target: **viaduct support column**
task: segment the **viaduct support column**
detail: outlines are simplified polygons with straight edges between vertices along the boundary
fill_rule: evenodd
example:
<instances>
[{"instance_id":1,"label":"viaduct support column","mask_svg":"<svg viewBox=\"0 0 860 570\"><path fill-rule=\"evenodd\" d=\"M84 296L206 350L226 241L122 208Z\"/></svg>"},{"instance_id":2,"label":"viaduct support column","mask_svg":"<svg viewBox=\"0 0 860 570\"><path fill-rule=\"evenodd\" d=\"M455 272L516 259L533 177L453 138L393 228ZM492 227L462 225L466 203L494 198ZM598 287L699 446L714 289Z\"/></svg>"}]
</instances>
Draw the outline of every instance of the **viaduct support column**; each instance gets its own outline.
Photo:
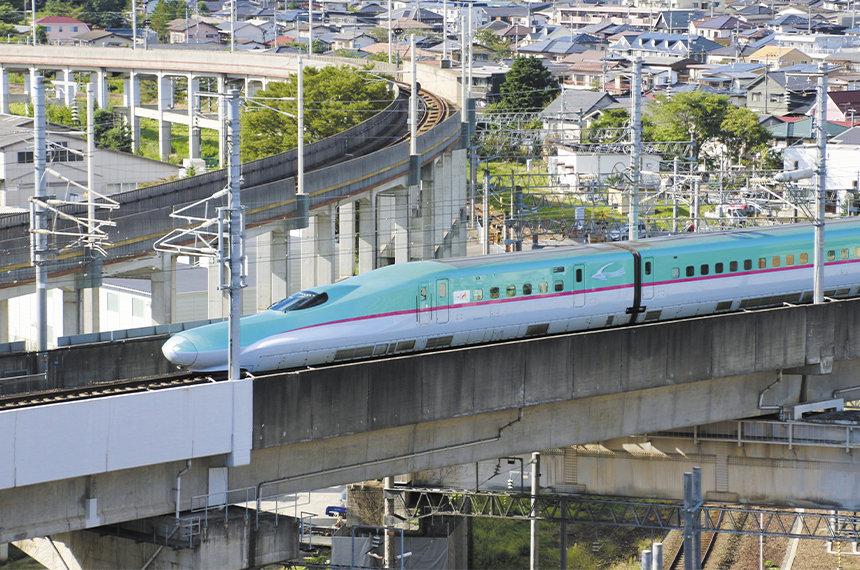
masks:
<instances>
[{"instance_id":1,"label":"viaduct support column","mask_svg":"<svg viewBox=\"0 0 860 570\"><path fill-rule=\"evenodd\" d=\"M154 325L174 323L176 312L176 301L175 297L176 287L176 273L177 267L176 256L166 253L159 253L159 266L152 271L151 278L151 320Z\"/></svg>"},{"instance_id":2,"label":"viaduct support column","mask_svg":"<svg viewBox=\"0 0 860 570\"><path fill-rule=\"evenodd\" d=\"M128 114L129 128L132 140L132 152L136 152L141 148L140 143L140 122L137 116L136 111L140 104L140 86L138 73L132 70L129 74L129 78L126 80L125 95L125 103L128 109Z\"/></svg>"},{"instance_id":3,"label":"viaduct support column","mask_svg":"<svg viewBox=\"0 0 860 570\"><path fill-rule=\"evenodd\" d=\"M341 203L338 209L338 238L336 258L336 269L335 273L336 279L340 279L351 276L355 274L355 255L356 251L355 244L356 222L356 202L351 201Z\"/></svg>"},{"instance_id":4,"label":"viaduct support column","mask_svg":"<svg viewBox=\"0 0 860 570\"><path fill-rule=\"evenodd\" d=\"M171 149L171 123L164 120L164 113L173 105L173 91L169 76L160 73L157 75L158 107L158 114L159 157L163 161L167 161L169 157Z\"/></svg>"},{"instance_id":5,"label":"viaduct support column","mask_svg":"<svg viewBox=\"0 0 860 570\"><path fill-rule=\"evenodd\" d=\"M257 298L256 308L258 312L267 308L273 303L283 299L287 296L287 244L286 229L282 227L276 230L265 233L256 238L257 249L256 264L257 284L256 288Z\"/></svg>"},{"instance_id":6,"label":"viaduct support column","mask_svg":"<svg viewBox=\"0 0 860 570\"><path fill-rule=\"evenodd\" d=\"M63 83L64 105L69 108L74 104L77 91L77 86L74 80L73 71L69 68L62 69Z\"/></svg>"},{"instance_id":7,"label":"viaduct support column","mask_svg":"<svg viewBox=\"0 0 860 570\"><path fill-rule=\"evenodd\" d=\"M217 318L223 318L227 316L229 312L229 307L222 290L218 288L222 280L221 275L222 267L215 261L210 261L207 273L208 280L207 293L208 318L212 319Z\"/></svg>"},{"instance_id":8,"label":"viaduct support column","mask_svg":"<svg viewBox=\"0 0 860 570\"><path fill-rule=\"evenodd\" d=\"M9 114L10 93L9 92L9 74L8 69L4 66L0 65L0 113Z\"/></svg>"},{"instance_id":9,"label":"viaduct support column","mask_svg":"<svg viewBox=\"0 0 860 570\"><path fill-rule=\"evenodd\" d=\"M376 195L375 203L377 212L376 219L377 245L378 248L376 266L379 267L389 265L394 263L395 254L394 251L395 246L394 241L394 222L396 198L389 190L387 193L380 193Z\"/></svg>"},{"instance_id":10,"label":"viaduct support column","mask_svg":"<svg viewBox=\"0 0 860 570\"><path fill-rule=\"evenodd\" d=\"M421 259L428 260L435 258L436 245L441 234L438 228L441 224L439 220L443 218L442 214L445 206L442 202L436 200L436 189L432 175L424 174L431 171L432 164L426 169L422 169L419 198L421 207L422 219L422 246Z\"/></svg>"},{"instance_id":11,"label":"viaduct support column","mask_svg":"<svg viewBox=\"0 0 860 570\"><path fill-rule=\"evenodd\" d=\"M0 342L9 342L9 301L6 299L0 301Z\"/></svg>"},{"instance_id":12,"label":"viaduct support column","mask_svg":"<svg viewBox=\"0 0 860 570\"><path fill-rule=\"evenodd\" d=\"M107 79L105 70L100 68L95 72L90 74L90 80L93 84L95 89L95 100L98 107L103 109L107 108L109 104L108 93Z\"/></svg>"},{"instance_id":13,"label":"viaduct support column","mask_svg":"<svg viewBox=\"0 0 860 570\"><path fill-rule=\"evenodd\" d=\"M363 199L358 202L359 211L357 216L358 226L357 230L358 238L358 273L363 273L371 270L376 267L376 242L375 213L375 197L372 191L369 199Z\"/></svg>"},{"instance_id":14,"label":"viaduct support column","mask_svg":"<svg viewBox=\"0 0 860 570\"><path fill-rule=\"evenodd\" d=\"M100 287L87 287L80 290L81 317L79 327L83 333L99 332L100 328Z\"/></svg>"},{"instance_id":15,"label":"viaduct support column","mask_svg":"<svg viewBox=\"0 0 860 570\"><path fill-rule=\"evenodd\" d=\"M82 332L80 324L81 300L80 289L74 288L70 289L62 288L63 315L62 316L62 335L67 336L78 334Z\"/></svg>"},{"instance_id":16,"label":"viaduct support column","mask_svg":"<svg viewBox=\"0 0 860 570\"><path fill-rule=\"evenodd\" d=\"M189 158L200 158L200 129L198 125L197 113L199 109L199 102L197 94L198 90L198 79L193 75L188 75L187 80L187 108L189 124L188 145L188 150Z\"/></svg>"},{"instance_id":17,"label":"viaduct support column","mask_svg":"<svg viewBox=\"0 0 860 570\"><path fill-rule=\"evenodd\" d=\"M452 219L458 221L456 233L452 237L451 247L453 256L465 256L467 238L465 209L468 197L467 160L467 153L465 149L449 151L442 156L446 167L444 177L445 183L448 187L445 191L445 195L452 205Z\"/></svg>"},{"instance_id":18,"label":"viaduct support column","mask_svg":"<svg viewBox=\"0 0 860 570\"><path fill-rule=\"evenodd\" d=\"M316 285L316 266L315 257L317 253L315 247L316 227L319 222L317 216L310 214L308 220L308 228L290 230L289 235L287 260L288 282L288 295Z\"/></svg>"},{"instance_id":19,"label":"viaduct support column","mask_svg":"<svg viewBox=\"0 0 860 570\"><path fill-rule=\"evenodd\" d=\"M394 255L394 263L403 263L409 261L410 251L410 218L409 197L410 191L408 188L395 194L394 199L392 220Z\"/></svg>"},{"instance_id":20,"label":"viaduct support column","mask_svg":"<svg viewBox=\"0 0 860 570\"><path fill-rule=\"evenodd\" d=\"M335 216L332 208L328 212L309 218L315 222L311 227L315 226L315 251L313 255L315 271L314 285L327 284L331 283L336 279L335 270L336 266L335 259Z\"/></svg>"}]
</instances>

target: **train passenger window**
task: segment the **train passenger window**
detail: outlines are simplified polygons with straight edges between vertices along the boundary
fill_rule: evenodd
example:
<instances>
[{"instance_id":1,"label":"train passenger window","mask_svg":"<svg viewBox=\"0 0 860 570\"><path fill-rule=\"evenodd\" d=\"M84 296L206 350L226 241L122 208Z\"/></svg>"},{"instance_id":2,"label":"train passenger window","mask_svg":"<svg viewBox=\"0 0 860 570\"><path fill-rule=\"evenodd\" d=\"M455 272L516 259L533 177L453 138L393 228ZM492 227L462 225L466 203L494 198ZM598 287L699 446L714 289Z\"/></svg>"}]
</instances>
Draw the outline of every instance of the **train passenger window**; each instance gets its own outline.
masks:
<instances>
[{"instance_id":1,"label":"train passenger window","mask_svg":"<svg viewBox=\"0 0 860 570\"><path fill-rule=\"evenodd\" d=\"M724 266L722 262L718 262L716 263L715 264L715 273L720 274L724 272Z\"/></svg>"},{"instance_id":2,"label":"train passenger window","mask_svg":"<svg viewBox=\"0 0 860 570\"><path fill-rule=\"evenodd\" d=\"M499 298L500 294L499 288L497 287L491 287L490 290L490 298L495 299Z\"/></svg>"},{"instance_id":3,"label":"train passenger window","mask_svg":"<svg viewBox=\"0 0 860 570\"><path fill-rule=\"evenodd\" d=\"M827 261L831 261L835 260L836 254L835 255L835 250L827 250L826 255L826 259Z\"/></svg>"},{"instance_id":4,"label":"train passenger window","mask_svg":"<svg viewBox=\"0 0 860 570\"><path fill-rule=\"evenodd\" d=\"M447 283L445 282L439 282L438 285L438 297L443 298L447 296Z\"/></svg>"},{"instance_id":5,"label":"train passenger window","mask_svg":"<svg viewBox=\"0 0 860 570\"><path fill-rule=\"evenodd\" d=\"M744 270L748 270L752 269L752 260L748 259L745 259L743 265Z\"/></svg>"},{"instance_id":6,"label":"train passenger window","mask_svg":"<svg viewBox=\"0 0 860 570\"><path fill-rule=\"evenodd\" d=\"M680 275L680 269L677 267L673 267L671 272L672 278L678 278Z\"/></svg>"},{"instance_id":7,"label":"train passenger window","mask_svg":"<svg viewBox=\"0 0 860 570\"><path fill-rule=\"evenodd\" d=\"M849 249L847 248L843 248L841 251L841 259L846 260L844 259L849 259Z\"/></svg>"},{"instance_id":8,"label":"train passenger window","mask_svg":"<svg viewBox=\"0 0 860 570\"><path fill-rule=\"evenodd\" d=\"M644 265L645 271L645 275L651 275L652 269L652 264L650 261L646 261Z\"/></svg>"},{"instance_id":9,"label":"train passenger window","mask_svg":"<svg viewBox=\"0 0 860 570\"><path fill-rule=\"evenodd\" d=\"M580 284L583 280L583 271L581 268L577 268L575 272L575 281Z\"/></svg>"},{"instance_id":10,"label":"train passenger window","mask_svg":"<svg viewBox=\"0 0 860 570\"><path fill-rule=\"evenodd\" d=\"M525 295L531 295L532 293L532 285L529 283L524 283L522 287L522 293Z\"/></svg>"},{"instance_id":11,"label":"train passenger window","mask_svg":"<svg viewBox=\"0 0 860 570\"><path fill-rule=\"evenodd\" d=\"M800 256L800 263L803 264L807 264L808 262L808 254L806 253L801 253Z\"/></svg>"},{"instance_id":12,"label":"train passenger window","mask_svg":"<svg viewBox=\"0 0 860 570\"><path fill-rule=\"evenodd\" d=\"M786 257L786 263L785 263L787 266L794 265L794 255L792 254L787 254Z\"/></svg>"},{"instance_id":13,"label":"train passenger window","mask_svg":"<svg viewBox=\"0 0 860 570\"><path fill-rule=\"evenodd\" d=\"M779 267L781 263L781 260L780 256L773 256L772 259L772 267Z\"/></svg>"},{"instance_id":14,"label":"train passenger window","mask_svg":"<svg viewBox=\"0 0 860 570\"><path fill-rule=\"evenodd\" d=\"M730 261L729 266L729 271L734 272L738 271L738 262L736 261Z\"/></svg>"},{"instance_id":15,"label":"train passenger window","mask_svg":"<svg viewBox=\"0 0 860 570\"><path fill-rule=\"evenodd\" d=\"M329 299L327 293L319 293L309 290L304 290L293 294L285 299L274 304L269 308L270 310L289 311L300 310L309 308L323 304Z\"/></svg>"},{"instance_id":16,"label":"train passenger window","mask_svg":"<svg viewBox=\"0 0 860 570\"><path fill-rule=\"evenodd\" d=\"M766 258L762 257L758 258L758 268L761 269L766 268L767 266Z\"/></svg>"},{"instance_id":17,"label":"train passenger window","mask_svg":"<svg viewBox=\"0 0 860 570\"><path fill-rule=\"evenodd\" d=\"M472 296L473 300L478 301L482 300L483 298L483 289L474 289L472 292Z\"/></svg>"},{"instance_id":18,"label":"train passenger window","mask_svg":"<svg viewBox=\"0 0 860 570\"><path fill-rule=\"evenodd\" d=\"M547 293L548 291L548 283L544 281L539 283L539 292L542 293Z\"/></svg>"},{"instance_id":19,"label":"train passenger window","mask_svg":"<svg viewBox=\"0 0 860 570\"><path fill-rule=\"evenodd\" d=\"M558 292L564 290L564 282L561 280L556 280L554 283L554 290Z\"/></svg>"},{"instance_id":20,"label":"train passenger window","mask_svg":"<svg viewBox=\"0 0 860 570\"><path fill-rule=\"evenodd\" d=\"M558 266L553 268L553 273L563 273L564 271L564 267L562 266Z\"/></svg>"},{"instance_id":21,"label":"train passenger window","mask_svg":"<svg viewBox=\"0 0 860 570\"><path fill-rule=\"evenodd\" d=\"M516 295L516 286L512 285L508 285L506 289L506 294L508 297L512 297Z\"/></svg>"},{"instance_id":22,"label":"train passenger window","mask_svg":"<svg viewBox=\"0 0 860 570\"><path fill-rule=\"evenodd\" d=\"M695 270L694 266L687 266L685 272L687 277L691 277L695 275Z\"/></svg>"},{"instance_id":23,"label":"train passenger window","mask_svg":"<svg viewBox=\"0 0 860 570\"><path fill-rule=\"evenodd\" d=\"M854 248L854 257L856 258L860 258L860 246Z\"/></svg>"},{"instance_id":24,"label":"train passenger window","mask_svg":"<svg viewBox=\"0 0 860 570\"><path fill-rule=\"evenodd\" d=\"M700 271L701 275L708 275L709 273L709 265L707 264L702 264L700 267Z\"/></svg>"},{"instance_id":25,"label":"train passenger window","mask_svg":"<svg viewBox=\"0 0 860 570\"><path fill-rule=\"evenodd\" d=\"M427 298L427 290L426 286L421 286L420 289L420 299L424 302Z\"/></svg>"}]
</instances>

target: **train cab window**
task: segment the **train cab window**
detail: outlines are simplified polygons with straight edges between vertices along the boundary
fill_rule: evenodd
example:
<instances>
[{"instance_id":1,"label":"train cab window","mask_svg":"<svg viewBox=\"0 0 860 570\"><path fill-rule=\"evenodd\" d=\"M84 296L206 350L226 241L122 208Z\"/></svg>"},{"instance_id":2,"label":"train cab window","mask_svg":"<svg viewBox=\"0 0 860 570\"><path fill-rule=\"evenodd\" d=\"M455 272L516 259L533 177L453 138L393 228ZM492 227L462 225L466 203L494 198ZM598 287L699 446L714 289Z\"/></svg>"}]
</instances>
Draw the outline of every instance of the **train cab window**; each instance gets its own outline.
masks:
<instances>
[{"instance_id":1,"label":"train cab window","mask_svg":"<svg viewBox=\"0 0 860 570\"><path fill-rule=\"evenodd\" d=\"M583 280L583 271L581 268L577 268L575 272L575 281L580 284Z\"/></svg>"},{"instance_id":2,"label":"train cab window","mask_svg":"<svg viewBox=\"0 0 860 570\"><path fill-rule=\"evenodd\" d=\"M279 311L292 311L305 309L320 305L324 303L329 299L326 293L319 293L309 290L303 290L287 297L287 298L272 305L269 309Z\"/></svg>"},{"instance_id":3,"label":"train cab window","mask_svg":"<svg viewBox=\"0 0 860 570\"><path fill-rule=\"evenodd\" d=\"M438 285L438 297L443 298L447 296L447 283L445 282L439 282Z\"/></svg>"},{"instance_id":4,"label":"train cab window","mask_svg":"<svg viewBox=\"0 0 860 570\"><path fill-rule=\"evenodd\" d=\"M788 266L794 265L794 255L792 254L788 254L786 255L785 264Z\"/></svg>"},{"instance_id":5,"label":"train cab window","mask_svg":"<svg viewBox=\"0 0 860 570\"><path fill-rule=\"evenodd\" d=\"M752 260L748 259L745 259L743 265L744 270L751 270L752 268Z\"/></svg>"},{"instance_id":6,"label":"train cab window","mask_svg":"<svg viewBox=\"0 0 860 570\"><path fill-rule=\"evenodd\" d=\"M800 263L803 264L807 264L808 262L808 254L806 253L801 253L800 256Z\"/></svg>"},{"instance_id":7,"label":"train cab window","mask_svg":"<svg viewBox=\"0 0 860 570\"><path fill-rule=\"evenodd\" d=\"M702 264L700 267L700 274L703 275L708 275L709 273L709 265L707 264Z\"/></svg>"},{"instance_id":8,"label":"train cab window","mask_svg":"<svg viewBox=\"0 0 860 570\"><path fill-rule=\"evenodd\" d=\"M564 267L562 266L558 266L553 268L553 273L563 273L564 271Z\"/></svg>"},{"instance_id":9,"label":"train cab window","mask_svg":"<svg viewBox=\"0 0 860 570\"><path fill-rule=\"evenodd\" d=\"M564 282L561 280L556 280L554 283L554 290L558 292L563 291L564 291Z\"/></svg>"},{"instance_id":10,"label":"train cab window","mask_svg":"<svg viewBox=\"0 0 860 570\"><path fill-rule=\"evenodd\" d=\"M827 250L826 255L826 259L827 261L831 261L835 260L836 257L835 250Z\"/></svg>"},{"instance_id":11,"label":"train cab window","mask_svg":"<svg viewBox=\"0 0 860 570\"><path fill-rule=\"evenodd\" d=\"M779 267L781 264L781 260L780 256L773 256L771 261L772 265L772 267Z\"/></svg>"},{"instance_id":12,"label":"train cab window","mask_svg":"<svg viewBox=\"0 0 860 570\"><path fill-rule=\"evenodd\" d=\"M685 273L687 277L691 277L695 275L695 270L694 266L686 266L685 271Z\"/></svg>"},{"instance_id":13,"label":"train cab window","mask_svg":"<svg viewBox=\"0 0 860 570\"><path fill-rule=\"evenodd\" d=\"M544 281L539 283L539 293L547 293L548 291L548 283Z\"/></svg>"},{"instance_id":14,"label":"train cab window","mask_svg":"<svg viewBox=\"0 0 860 570\"><path fill-rule=\"evenodd\" d=\"M680 269L677 267L673 267L671 271L672 278L678 278L680 275Z\"/></svg>"},{"instance_id":15,"label":"train cab window","mask_svg":"<svg viewBox=\"0 0 860 570\"><path fill-rule=\"evenodd\" d=\"M849 249L847 248L843 248L841 251L841 259L845 260L848 259L849 259Z\"/></svg>"},{"instance_id":16,"label":"train cab window","mask_svg":"<svg viewBox=\"0 0 860 570\"><path fill-rule=\"evenodd\" d=\"M499 288L497 287L491 287L490 290L490 297L491 299L495 299L499 298L500 294Z\"/></svg>"},{"instance_id":17,"label":"train cab window","mask_svg":"<svg viewBox=\"0 0 860 570\"><path fill-rule=\"evenodd\" d=\"M523 295L531 295L532 293L532 285L529 283L524 283L522 287L522 291Z\"/></svg>"},{"instance_id":18,"label":"train cab window","mask_svg":"<svg viewBox=\"0 0 860 570\"><path fill-rule=\"evenodd\" d=\"M512 297L516 295L516 286L512 285L508 285L506 289L506 294L508 297Z\"/></svg>"},{"instance_id":19,"label":"train cab window","mask_svg":"<svg viewBox=\"0 0 860 570\"><path fill-rule=\"evenodd\" d=\"M767 267L767 263L766 258L762 257L758 258L758 269L762 269Z\"/></svg>"},{"instance_id":20,"label":"train cab window","mask_svg":"<svg viewBox=\"0 0 860 570\"><path fill-rule=\"evenodd\" d=\"M714 271L716 274L720 274L724 272L724 265L722 262L719 262L715 263Z\"/></svg>"},{"instance_id":21,"label":"train cab window","mask_svg":"<svg viewBox=\"0 0 860 570\"><path fill-rule=\"evenodd\" d=\"M646 261L644 265L645 276L646 275L651 275L652 269L652 264L650 261ZM577 273L578 277L577 281L580 281L579 277L581 274L581 270L577 270Z\"/></svg>"},{"instance_id":22,"label":"train cab window","mask_svg":"<svg viewBox=\"0 0 860 570\"><path fill-rule=\"evenodd\" d=\"M473 300L478 301L482 300L483 298L483 289L474 289L472 292L472 296Z\"/></svg>"},{"instance_id":23,"label":"train cab window","mask_svg":"<svg viewBox=\"0 0 860 570\"><path fill-rule=\"evenodd\" d=\"M738 271L738 262L736 261L730 261L729 264L729 270L730 272L734 272Z\"/></svg>"}]
</instances>

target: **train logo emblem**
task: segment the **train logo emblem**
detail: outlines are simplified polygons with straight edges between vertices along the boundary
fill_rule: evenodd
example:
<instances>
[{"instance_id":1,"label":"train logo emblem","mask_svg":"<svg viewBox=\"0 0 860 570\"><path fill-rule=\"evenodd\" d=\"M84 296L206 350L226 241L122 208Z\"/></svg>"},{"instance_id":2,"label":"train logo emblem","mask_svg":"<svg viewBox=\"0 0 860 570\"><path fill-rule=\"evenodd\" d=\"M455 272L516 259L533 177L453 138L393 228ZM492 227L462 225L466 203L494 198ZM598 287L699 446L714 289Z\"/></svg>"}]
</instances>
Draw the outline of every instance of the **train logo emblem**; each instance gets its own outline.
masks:
<instances>
[{"instance_id":1,"label":"train logo emblem","mask_svg":"<svg viewBox=\"0 0 860 570\"><path fill-rule=\"evenodd\" d=\"M453 304L461 304L468 303L470 299L469 290L462 290L458 291L453 291Z\"/></svg>"},{"instance_id":2,"label":"train logo emblem","mask_svg":"<svg viewBox=\"0 0 860 570\"><path fill-rule=\"evenodd\" d=\"M597 279L603 281L612 278L620 277L625 275L625 270L623 267L609 272L605 271L616 262L610 262L603 266L594 274L592 276L593 279Z\"/></svg>"}]
</instances>

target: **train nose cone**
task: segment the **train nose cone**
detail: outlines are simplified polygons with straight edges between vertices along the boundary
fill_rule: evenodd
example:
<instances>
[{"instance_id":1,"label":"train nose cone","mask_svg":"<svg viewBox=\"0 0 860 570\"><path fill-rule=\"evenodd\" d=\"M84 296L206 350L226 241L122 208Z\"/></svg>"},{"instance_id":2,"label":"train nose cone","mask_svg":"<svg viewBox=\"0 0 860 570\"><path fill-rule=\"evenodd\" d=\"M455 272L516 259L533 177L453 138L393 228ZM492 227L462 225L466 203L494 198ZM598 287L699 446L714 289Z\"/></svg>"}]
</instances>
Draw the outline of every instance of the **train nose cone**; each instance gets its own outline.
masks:
<instances>
[{"instance_id":1,"label":"train nose cone","mask_svg":"<svg viewBox=\"0 0 860 570\"><path fill-rule=\"evenodd\" d=\"M188 339L180 334L172 337L163 345L162 350L165 357L171 362L176 365L189 367L193 365L199 355L196 346Z\"/></svg>"}]
</instances>

